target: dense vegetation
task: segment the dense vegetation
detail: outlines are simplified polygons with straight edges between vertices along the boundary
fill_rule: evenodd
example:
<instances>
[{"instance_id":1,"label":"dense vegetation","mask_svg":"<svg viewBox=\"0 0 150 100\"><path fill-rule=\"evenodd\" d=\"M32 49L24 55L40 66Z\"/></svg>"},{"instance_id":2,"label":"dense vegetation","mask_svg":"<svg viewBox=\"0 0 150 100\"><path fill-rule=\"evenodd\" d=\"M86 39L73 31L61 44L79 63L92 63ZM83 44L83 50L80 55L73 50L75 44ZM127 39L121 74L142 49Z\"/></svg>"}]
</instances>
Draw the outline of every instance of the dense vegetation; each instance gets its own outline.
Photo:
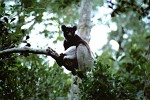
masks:
<instances>
[{"instance_id":1,"label":"dense vegetation","mask_svg":"<svg viewBox=\"0 0 150 100\"><path fill-rule=\"evenodd\" d=\"M112 22L117 24L117 30L108 33L108 42L102 49L102 55L97 55L95 65L92 71L88 75L86 79L79 86L80 90L80 94L81 100L112 100L122 100L126 99L137 100L143 99L147 100L150 99L150 27L150 2L147 0L135 1L137 0L118 0L114 3L109 0L106 2L99 2L99 0L94 0L94 9L96 14L96 8L108 4L108 9L112 9L111 17L111 22L105 24L109 26ZM38 55L32 54L6 54L4 55L0 55L0 98L3 100L12 99L37 99L64 100L68 99L71 83L71 79L69 74L64 73L63 68L60 68L55 62L53 66L49 65L48 61L45 56ZM36 24L44 23L45 27L40 33L50 39L54 38L54 43L62 40L61 31L50 31L47 26L54 26L58 27L62 24L77 24L76 22L78 18L78 12L76 11L80 6L80 1L78 0L71 1L67 0L52 0L50 3L49 0L32 0L32 2L27 0L15 0L14 3L10 0L4 1L4 0L0 2L0 50L6 49L19 46L21 42L30 35ZM110 44L110 40L115 40L119 45L119 50L113 50ZM49 18L43 19L44 13L53 14L53 16ZM33 22L27 30L22 29L22 26L27 24ZM24 20L30 17L34 18L29 21ZM54 33L59 35L56 36L58 37L54 37ZM101 20L98 21L101 23Z\"/></svg>"}]
</instances>

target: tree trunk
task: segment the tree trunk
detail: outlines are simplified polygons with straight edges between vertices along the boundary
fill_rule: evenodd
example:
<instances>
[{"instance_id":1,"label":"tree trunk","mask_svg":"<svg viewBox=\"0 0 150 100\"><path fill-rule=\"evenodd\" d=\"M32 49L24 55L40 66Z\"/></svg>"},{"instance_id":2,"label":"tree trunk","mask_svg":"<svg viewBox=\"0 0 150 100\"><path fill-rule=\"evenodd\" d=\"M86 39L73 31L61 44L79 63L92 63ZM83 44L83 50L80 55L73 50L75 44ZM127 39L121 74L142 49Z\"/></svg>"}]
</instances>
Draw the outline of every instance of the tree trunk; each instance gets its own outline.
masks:
<instances>
[{"instance_id":1,"label":"tree trunk","mask_svg":"<svg viewBox=\"0 0 150 100\"><path fill-rule=\"evenodd\" d=\"M79 14L80 15L79 20L78 26L78 30L77 34L83 39L89 43L90 39L91 25L91 20L92 4L92 0L82 0L81 2L81 6ZM72 75L72 85L70 91L69 100L79 100L80 96L78 93L79 93L79 91L78 84L82 82L82 81L81 79L77 77ZM77 82L77 84L73 84L75 83Z\"/></svg>"},{"instance_id":2,"label":"tree trunk","mask_svg":"<svg viewBox=\"0 0 150 100\"><path fill-rule=\"evenodd\" d=\"M79 16L78 30L77 34L82 37L82 38L88 42L90 41L90 37L91 27L91 19L92 5L93 5L92 0L82 0L81 4L80 13L79 11L80 18Z\"/></svg>"}]
</instances>

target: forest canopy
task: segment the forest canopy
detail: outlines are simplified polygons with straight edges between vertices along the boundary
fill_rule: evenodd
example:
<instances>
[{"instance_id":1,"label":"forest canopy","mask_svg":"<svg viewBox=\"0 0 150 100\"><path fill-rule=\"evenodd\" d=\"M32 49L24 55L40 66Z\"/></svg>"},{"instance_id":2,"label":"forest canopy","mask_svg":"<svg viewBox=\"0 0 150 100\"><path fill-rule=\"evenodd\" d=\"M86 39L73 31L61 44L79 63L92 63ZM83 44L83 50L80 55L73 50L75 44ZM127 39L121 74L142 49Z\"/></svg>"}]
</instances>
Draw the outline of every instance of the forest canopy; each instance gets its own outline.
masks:
<instances>
[{"instance_id":1,"label":"forest canopy","mask_svg":"<svg viewBox=\"0 0 150 100\"><path fill-rule=\"evenodd\" d=\"M36 39L41 43L42 38L51 42L50 44L55 45L63 41L64 39L60 26L63 25L68 25L72 26L80 24L79 18L81 18L81 13L78 12L82 7L83 2L91 2L87 0L25 0L1 0L0 3L0 99L5 100L9 99L13 100L18 99L24 100L25 99L37 99L60 100L68 100L71 94L71 88L72 84L78 84L76 83L72 83L72 73L68 74L64 72L64 68L57 65L57 63L52 63L50 57L54 58L58 56L57 53L53 51L54 47L48 46L52 48L50 53L46 51L48 47L46 42L42 48L40 45L35 46L29 41ZM97 24L106 26L110 28L113 22L117 28L107 33L108 37L107 42L102 48L98 48L101 53L93 52L96 56L94 65L91 71L87 75L86 79L84 79L78 85L79 88L78 99L85 100L117 100L132 99L138 100L142 99L146 100L150 100L150 27L150 1L148 0L104 0L93 0L91 4L92 16L89 29L95 26L96 23L92 22L92 18L97 14L99 14L98 8L104 7L112 11L108 14L104 14L102 18L97 19L97 23ZM14 48L19 48L23 43L26 48L23 52L19 53L13 52L9 53L7 52L3 54L4 50L8 50ZM118 44L118 49L114 50L110 42L113 40ZM104 19L108 17L110 15L110 19L104 23ZM34 47L33 52L30 48ZM38 52L34 53L35 48ZM104 29L100 29L99 33ZM26 53L27 48L30 49ZM23 27L28 26L27 29ZM100 44L99 42L94 45ZM40 55L42 51L43 55ZM56 53L54 56L52 53Z\"/></svg>"}]
</instances>

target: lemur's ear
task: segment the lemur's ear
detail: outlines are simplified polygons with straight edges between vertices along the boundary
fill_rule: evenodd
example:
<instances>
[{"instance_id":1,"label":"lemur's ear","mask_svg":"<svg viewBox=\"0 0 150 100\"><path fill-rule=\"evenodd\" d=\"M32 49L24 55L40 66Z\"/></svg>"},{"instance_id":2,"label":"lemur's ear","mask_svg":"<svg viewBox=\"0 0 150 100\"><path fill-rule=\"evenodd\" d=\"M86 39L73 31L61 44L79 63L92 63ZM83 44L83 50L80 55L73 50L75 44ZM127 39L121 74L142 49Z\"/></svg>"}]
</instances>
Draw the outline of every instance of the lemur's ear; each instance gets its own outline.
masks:
<instances>
[{"instance_id":1,"label":"lemur's ear","mask_svg":"<svg viewBox=\"0 0 150 100\"><path fill-rule=\"evenodd\" d=\"M77 26L75 26L72 28L76 31L77 30Z\"/></svg>"},{"instance_id":2,"label":"lemur's ear","mask_svg":"<svg viewBox=\"0 0 150 100\"><path fill-rule=\"evenodd\" d=\"M66 26L65 25L61 25L61 27L62 31L66 29Z\"/></svg>"}]
</instances>

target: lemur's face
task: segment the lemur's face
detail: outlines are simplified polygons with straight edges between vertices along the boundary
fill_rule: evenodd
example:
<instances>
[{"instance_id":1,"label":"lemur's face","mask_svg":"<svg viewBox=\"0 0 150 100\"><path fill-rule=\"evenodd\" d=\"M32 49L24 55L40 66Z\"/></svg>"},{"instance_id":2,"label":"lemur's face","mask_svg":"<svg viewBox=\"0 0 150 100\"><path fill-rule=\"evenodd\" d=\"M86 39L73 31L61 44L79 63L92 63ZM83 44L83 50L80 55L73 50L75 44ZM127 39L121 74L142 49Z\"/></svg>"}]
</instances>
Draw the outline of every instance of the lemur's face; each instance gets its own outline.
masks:
<instances>
[{"instance_id":1,"label":"lemur's face","mask_svg":"<svg viewBox=\"0 0 150 100\"><path fill-rule=\"evenodd\" d=\"M61 26L65 39L67 40L71 39L75 36L75 32L77 29L77 27L75 26L71 27L67 27L64 25Z\"/></svg>"}]
</instances>

